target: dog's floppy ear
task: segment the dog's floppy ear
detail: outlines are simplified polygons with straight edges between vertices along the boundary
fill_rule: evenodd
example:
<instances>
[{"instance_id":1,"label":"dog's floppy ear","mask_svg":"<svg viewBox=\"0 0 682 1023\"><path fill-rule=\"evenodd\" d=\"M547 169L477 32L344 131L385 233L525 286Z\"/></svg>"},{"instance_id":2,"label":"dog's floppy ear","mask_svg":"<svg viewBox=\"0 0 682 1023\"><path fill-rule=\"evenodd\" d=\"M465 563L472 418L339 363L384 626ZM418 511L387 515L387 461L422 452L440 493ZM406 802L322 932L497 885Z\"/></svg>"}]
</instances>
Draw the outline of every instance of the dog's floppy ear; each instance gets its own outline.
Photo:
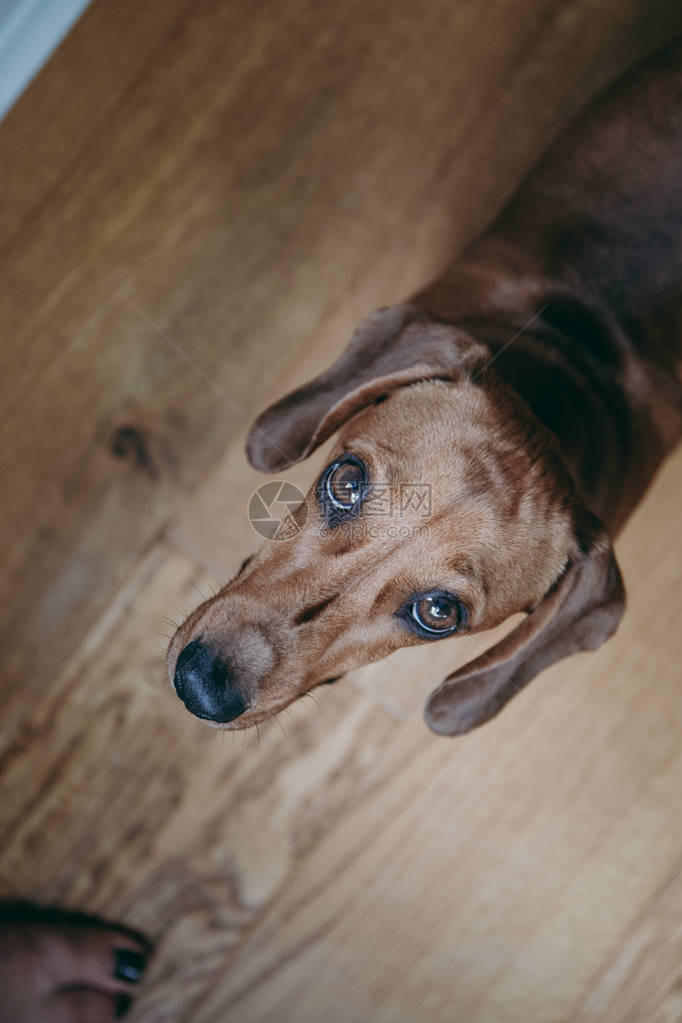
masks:
<instances>
[{"instance_id":1,"label":"dog's floppy ear","mask_svg":"<svg viewBox=\"0 0 682 1023\"><path fill-rule=\"evenodd\" d=\"M425 721L434 732L447 735L462 734L484 723L498 713L506 703L543 669L562 658L579 651L597 649L616 631L625 608L625 594L621 576L609 537L599 520L583 509L572 554L560 577L521 623L495 646L452 674L430 695L425 708Z\"/></svg>"},{"instance_id":2,"label":"dog's floppy ear","mask_svg":"<svg viewBox=\"0 0 682 1023\"><path fill-rule=\"evenodd\" d=\"M327 370L307 384L292 392L262 413L253 424L247 442L247 454L252 465L261 471L278 472L305 458L355 413L392 389L423 379L454 378L470 372L490 359L490 351L458 329L434 319L413 305L400 305L378 310L365 319L356 329L346 350Z\"/></svg>"}]
</instances>

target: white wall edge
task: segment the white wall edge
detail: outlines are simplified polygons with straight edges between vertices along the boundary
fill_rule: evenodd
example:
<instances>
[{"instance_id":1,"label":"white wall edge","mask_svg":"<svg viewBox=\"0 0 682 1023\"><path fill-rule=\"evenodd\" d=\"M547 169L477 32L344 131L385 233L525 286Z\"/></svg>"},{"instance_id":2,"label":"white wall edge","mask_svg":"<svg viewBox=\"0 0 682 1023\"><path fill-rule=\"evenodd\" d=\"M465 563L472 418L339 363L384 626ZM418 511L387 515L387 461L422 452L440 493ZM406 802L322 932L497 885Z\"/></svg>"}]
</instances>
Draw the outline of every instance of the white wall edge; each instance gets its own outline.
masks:
<instances>
[{"instance_id":1,"label":"white wall edge","mask_svg":"<svg viewBox=\"0 0 682 1023\"><path fill-rule=\"evenodd\" d=\"M0 25L0 121L59 44L88 4L90 0L18 0L16 6Z\"/></svg>"}]
</instances>

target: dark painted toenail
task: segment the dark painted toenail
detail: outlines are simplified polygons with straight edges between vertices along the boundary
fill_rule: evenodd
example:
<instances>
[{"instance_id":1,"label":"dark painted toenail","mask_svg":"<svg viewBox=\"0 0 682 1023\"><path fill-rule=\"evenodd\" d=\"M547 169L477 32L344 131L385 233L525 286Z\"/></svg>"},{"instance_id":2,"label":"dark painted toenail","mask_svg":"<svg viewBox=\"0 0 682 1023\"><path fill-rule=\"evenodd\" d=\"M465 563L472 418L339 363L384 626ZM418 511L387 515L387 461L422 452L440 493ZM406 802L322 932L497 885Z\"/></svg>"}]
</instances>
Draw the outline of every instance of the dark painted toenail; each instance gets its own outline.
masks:
<instances>
[{"instance_id":1,"label":"dark painted toenail","mask_svg":"<svg viewBox=\"0 0 682 1023\"><path fill-rule=\"evenodd\" d=\"M133 983L139 982L145 967L145 957L141 954L133 950L122 948L116 948L114 951L114 974L117 979Z\"/></svg>"},{"instance_id":2,"label":"dark painted toenail","mask_svg":"<svg viewBox=\"0 0 682 1023\"><path fill-rule=\"evenodd\" d=\"M120 994L116 997L115 1006L115 1018L119 1019L126 1015L130 1009L132 1004L132 996L125 994Z\"/></svg>"}]
</instances>

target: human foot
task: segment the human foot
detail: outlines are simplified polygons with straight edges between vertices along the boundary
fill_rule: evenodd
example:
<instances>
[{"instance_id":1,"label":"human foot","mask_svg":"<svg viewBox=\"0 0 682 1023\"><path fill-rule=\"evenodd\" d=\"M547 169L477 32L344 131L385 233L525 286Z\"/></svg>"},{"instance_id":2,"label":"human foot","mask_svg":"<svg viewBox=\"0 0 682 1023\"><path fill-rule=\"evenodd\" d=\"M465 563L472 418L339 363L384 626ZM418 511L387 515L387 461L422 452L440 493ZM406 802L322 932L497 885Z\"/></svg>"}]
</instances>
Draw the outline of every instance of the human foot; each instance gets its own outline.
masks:
<instances>
[{"instance_id":1,"label":"human foot","mask_svg":"<svg viewBox=\"0 0 682 1023\"><path fill-rule=\"evenodd\" d=\"M36 906L21 902L6 902L0 904L0 1019L4 1023L109 1023L124 1016L132 1005L132 994L144 971L152 947L142 936L127 928L109 924L84 914Z\"/></svg>"}]
</instances>

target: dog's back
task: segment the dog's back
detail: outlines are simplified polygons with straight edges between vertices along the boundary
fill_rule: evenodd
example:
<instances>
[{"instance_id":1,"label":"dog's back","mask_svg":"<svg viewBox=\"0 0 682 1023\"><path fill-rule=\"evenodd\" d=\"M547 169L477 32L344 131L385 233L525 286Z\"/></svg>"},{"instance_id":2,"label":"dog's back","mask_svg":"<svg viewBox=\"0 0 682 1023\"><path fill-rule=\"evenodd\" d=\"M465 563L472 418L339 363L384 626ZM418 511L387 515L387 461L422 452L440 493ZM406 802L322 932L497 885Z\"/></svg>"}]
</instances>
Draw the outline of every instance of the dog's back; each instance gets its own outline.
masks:
<instances>
[{"instance_id":1,"label":"dog's back","mask_svg":"<svg viewBox=\"0 0 682 1023\"><path fill-rule=\"evenodd\" d=\"M545 264L538 268L549 278L592 291L595 301L603 301L616 316L635 344L650 357L653 345L663 344L670 358L682 343L682 318L680 298L682 291L682 38L655 55L609 89L553 146L508 208L498 230L517 239L522 232L524 248L541 254Z\"/></svg>"},{"instance_id":2,"label":"dog's back","mask_svg":"<svg viewBox=\"0 0 682 1023\"><path fill-rule=\"evenodd\" d=\"M564 454L590 505L617 531L645 490L658 466L682 433L682 38L655 54L603 93L552 145L489 230L463 253L446 273L415 296L414 302L432 314L465 327L495 351L499 371L561 441Z\"/></svg>"}]
</instances>

